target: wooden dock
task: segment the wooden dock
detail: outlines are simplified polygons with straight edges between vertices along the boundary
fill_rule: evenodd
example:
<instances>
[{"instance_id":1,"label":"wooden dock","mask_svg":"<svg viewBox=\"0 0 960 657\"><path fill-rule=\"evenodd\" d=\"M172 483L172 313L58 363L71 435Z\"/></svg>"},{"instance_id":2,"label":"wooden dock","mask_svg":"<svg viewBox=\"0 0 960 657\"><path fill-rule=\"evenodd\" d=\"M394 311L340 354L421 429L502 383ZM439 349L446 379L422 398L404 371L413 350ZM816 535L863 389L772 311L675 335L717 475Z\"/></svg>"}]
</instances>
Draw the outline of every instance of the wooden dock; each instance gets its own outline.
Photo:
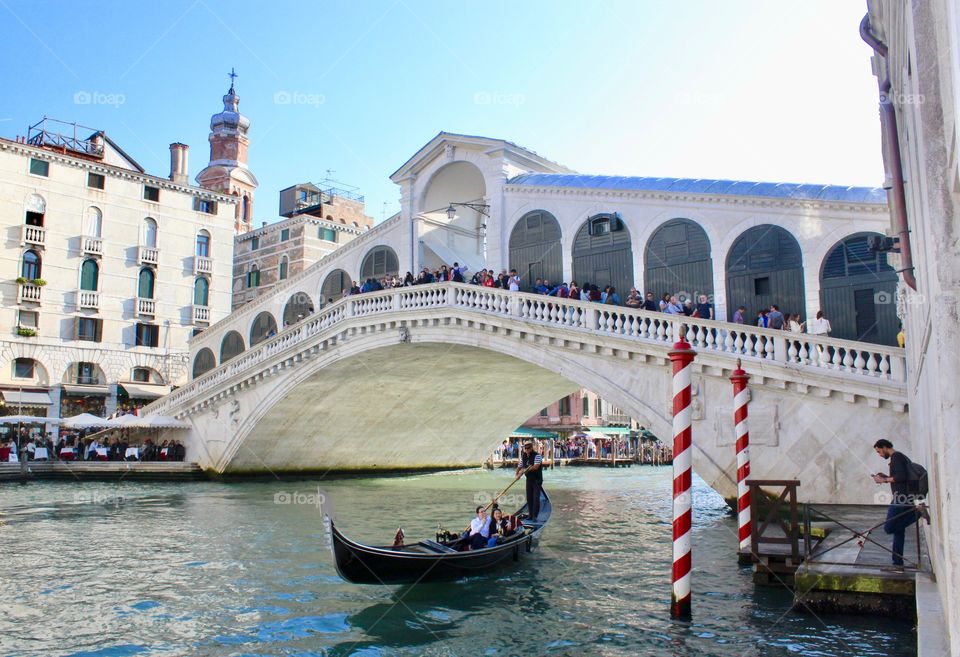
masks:
<instances>
[{"instance_id":1,"label":"wooden dock","mask_svg":"<svg viewBox=\"0 0 960 657\"><path fill-rule=\"evenodd\" d=\"M917 523L908 527L905 536L904 569L892 568L892 536L882 531L887 512L887 505L798 505L796 499L797 481L773 481L751 480L752 549L738 555L741 563L753 563L754 581L757 585L782 586L794 589L794 609L814 613L854 613L913 618L916 613L916 582L918 574L930 573L932 569L922 531ZM779 486L783 488L780 496L764 495Z\"/></svg>"},{"instance_id":2,"label":"wooden dock","mask_svg":"<svg viewBox=\"0 0 960 657\"><path fill-rule=\"evenodd\" d=\"M22 463L0 463L0 482L13 482L29 480L90 480L113 481L117 480L146 481L194 480L208 478L203 470L195 463L185 462L92 461L28 461L25 468Z\"/></svg>"}]
</instances>

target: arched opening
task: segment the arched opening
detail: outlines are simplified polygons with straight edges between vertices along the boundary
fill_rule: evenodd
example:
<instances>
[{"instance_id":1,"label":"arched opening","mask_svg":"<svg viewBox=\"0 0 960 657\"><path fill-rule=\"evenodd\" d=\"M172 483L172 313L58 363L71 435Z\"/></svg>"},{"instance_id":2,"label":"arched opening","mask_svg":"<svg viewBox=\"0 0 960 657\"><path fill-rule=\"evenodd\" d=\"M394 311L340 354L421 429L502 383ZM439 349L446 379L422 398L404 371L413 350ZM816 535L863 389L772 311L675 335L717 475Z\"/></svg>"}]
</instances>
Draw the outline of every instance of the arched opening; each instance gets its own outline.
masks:
<instances>
[{"instance_id":1,"label":"arched opening","mask_svg":"<svg viewBox=\"0 0 960 657\"><path fill-rule=\"evenodd\" d=\"M338 300L344 296L344 292L349 290L352 284L352 280L349 274L340 268L329 273L325 278L321 287L320 294L320 301L321 305L334 302Z\"/></svg>"},{"instance_id":2,"label":"arched opening","mask_svg":"<svg viewBox=\"0 0 960 657\"><path fill-rule=\"evenodd\" d=\"M102 213L97 207L91 206L86 210L84 229L84 235L89 237L100 238L102 237Z\"/></svg>"},{"instance_id":3,"label":"arched opening","mask_svg":"<svg viewBox=\"0 0 960 657\"><path fill-rule=\"evenodd\" d=\"M432 175L419 201L420 214L427 219L422 228L422 265L435 268L448 263L444 254L451 252L462 254L480 254L479 262L485 259L485 233L483 229L487 216L480 210L486 203L486 182L482 172L476 165L465 161L454 161L443 166ZM444 230L444 224L459 230ZM452 207L452 218L447 213Z\"/></svg>"},{"instance_id":4,"label":"arched opening","mask_svg":"<svg viewBox=\"0 0 960 657\"><path fill-rule=\"evenodd\" d=\"M213 369L216 367L216 361L214 353L208 348L202 348L197 353L194 359L192 371L192 377L196 378Z\"/></svg>"},{"instance_id":5,"label":"arched opening","mask_svg":"<svg viewBox=\"0 0 960 657\"><path fill-rule=\"evenodd\" d=\"M143 219L142 233L142 246L149 248L156 248L157 246L158 230L157 223L152 217L147 217Z\"/></svg>"},{"instance_id":6,"label":"arched opening","mask_svg":"<svg viewBox=\"0 0 960 657\"><path fill-rule=\"evenodd\" d=\"M365 280L369 278L380 278L386 276L397 275L399 272L399 263L398 258L394 250L387 246L377 246L367 252L362 262L360 273L360 277Z\"/></svg>"},{"instance_id":7,"label":"arched opening","mask_svg":"<svg viewBox=\"0 0 960 657\"><path fill-rule=\"evenodd\" d=\"M138 297L145 299L154 299L155 277L153 270L148 267L144 267L140 271L138 279Z\"/></svg>"},{"instance_id":8,"label":"arched opening","mask_svg":"<svg viewBox=\"0 0 960 657\"><path fill-rule=\"evenodd\" d=\"M21 276L29 281L41 278L42 268L40 255L35 251L31 249L24 252L22 260Z\"/></svg>"},{"instance_id":9,"label":"arched opening","mask_svg":"<svg viewBox=\"0 0 960 657\"><path fill-rule=\"evenodd\" d=\"M539 209L527 213L516 223L510 235L509 248L509 267L516 270L520 276L524 289L530 289L537 278L546 278L552 283L560 283L563 278L563 257L561 241L562 233L559 223L551 213Z\"/></svg>"},{"instance_id":10,"label":"arched opening","mask_svg":"<svg viewBox=\"0 0 960 657\"><path fill-rule=\"evenodd\" d=\"M209 232L205 230L201 230L197 235L196 240L196 255L202 257L210 257L210 236Z\"/></svg>"},{"instance_id":11,"label":"arched opening","mask_svg":"<svg viewBox=\"0 0 960 657\"><path fill-rule=\"evenodd\" d=\"M282 256L279 263L278 280L285 280L288 275L289 260L287 256Z\"/></svg>"},{"instance_id":12,"label":"arched opening","mask_svg":"<svg viewBox=\"0 0 960 657\"><path fill-rule=\"evenodd\" d=\"M242 206L241 215L243 223L248 223L250 214L250 203L249 196L245 194L242 199Z\"/></svg>"},{"instance_id":13,"label":"arched opening","mask_svg":"<svg viewBox=\"0 0 960 657\"><path fill-rule=\"evenodd\" d=\"M206 277L200 276L195 279L194 292L194 298L193 302L195 306L208 306L209 294L209 282Z\"/></svg>"},{"instance_id":14,"label":"arched opening","mask_svg":"<svg viewBox=\"0 0 960 657\"><path fill-rule=\"evenodd\" d=\"M37 194L31 194L27 199L25 210L24 224L43 228L45 216L45 199L41 196Z\"/></svg>"},{"instance_id":15,"label":"arched opening","mask_svg":"<svg viewBox=\"0 0 960 657\"><path fill-rule=\"evenodd\" d=\"M831 323L833 337L895 346L899 323L896 313L896 292L898 277L894 268L888 264L886 253L869 251L866 239L878 233L861 233L846 238L835 245L823 261L820 276L820 307Z\"/></svg>"},{"instance_id":16,"label":"arched opening","mask_svg":"<svg viewBox=\"0 0 960 657\"><path fill-rule=\"evenodd\" d=\"M87 259L81 264L80 281L80 289L87 291L98 291L98 286L99 268L97 262L92 259Z\"/></svg>"},{"instance_id":17,"label":"arched opening","mask_svg":"<svg viewBox=\"0 0 960 657\"><path fill-rule=\"evenodd\" d=\"M157 371L151 368L142 366L139 366L132 369L130 377L130 381L134 382L151 384L156 385L164 385L164 380L161 374Z\"/></svg>"},{"instance_id":18,"label":"arched opening","mask_svg":"<svg viewBox=\"0 0 960 657\"><path fill-rule=\"evenodd\" d=\"M314 305L312 300L308 294L304 292L298 292L290 297L285 305L282 318L284 327L294 324L308 316L314 312Z\"/></svg>"},{"instance_id":19,"label":"arched opening","mask_svg":"<svg viewBox=\"0 0 960 657\"><path fill-rule=\"evenodd\" d=\"M711 302L714 294L711 249L709 238L702 227L691 219L675 218L666 222L652 234L645 248L645 261L644 292L653 292L657 299L666 293L685 297L680 302L691 299L696 303L699 294L705 294Z\"/></svg>"},{"instance_id":20,"label":"arched opening","mask_svg":"<svg viewBox=\"0 0 960 657\"><path fill-rule=\"evenodd\" d=\"M798 313L805 319L805 296L801 249L796 239L786 230L778 226L765 224L750 228L737 238L729 252L726 265L727 287L727 313L730 318L740 305L746 308L745 318L748 323L753 323L759 311L776 304L783 314Z\"/></svg>"},{"instance_id":21,"label":"arched opening","mask_svg":"<svg viewBox=\"0 0 960 657\"><path fill-rule=\"evenodd\" d=\"M273 316L268 312L264 311L257 316L251 326L249 337L249 342L251 347L277 334L277 323Z\"/></svg>"},{"instance_id":22,"label":"arched opening","mask_svg":"<svg viewBox=\"0 0 960 657\"><path fill-rule=\"evenodd\" d=\"M243 338L237 331L229 331L224 337L221 343L220 354L220 363L222 364L240 354L245 350L245 346Z\"/></svg>"},{"instance_id":23,"label":"arched opening","mask_svg":"<svg viewBox=\"0 0 960 657\"><path fill-rule=\"evenodd\" d=\"M16 357L11 361L12 369L11 374L14 379L25 380L30 380L31 383L43 385L48 385L49 381L47 372L41 362L33 358L25 357Z\"/></svg>"},{"instance_id":24,"label":"arched opening","mask_svg":"<svg viewBox=\"0 0 960 657\"><path fill-rule=\"evenodd\" d=\"M589 218L579 229L574 239L573 248L573 278L581 286L586 282L602 288L612 284L623 299L633 284L633 260L631 239L624 223L618 214L602 213Z\"/></svg>"}]
</instances>

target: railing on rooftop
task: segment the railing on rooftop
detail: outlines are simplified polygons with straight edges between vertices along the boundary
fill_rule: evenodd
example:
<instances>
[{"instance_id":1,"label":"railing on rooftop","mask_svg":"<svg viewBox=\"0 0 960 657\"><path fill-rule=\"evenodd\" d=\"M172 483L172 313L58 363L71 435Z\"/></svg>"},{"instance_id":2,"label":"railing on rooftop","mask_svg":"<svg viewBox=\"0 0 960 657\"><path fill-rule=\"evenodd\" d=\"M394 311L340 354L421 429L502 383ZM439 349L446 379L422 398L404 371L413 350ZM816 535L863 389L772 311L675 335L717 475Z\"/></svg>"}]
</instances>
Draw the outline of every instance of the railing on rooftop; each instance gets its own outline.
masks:
<instances>
[{"instance_id":1,"label":"railing on rooftop","mask_svg":"<svg viewBox=\"0 0 960 657\"><path fill-rule=\"evenodd\" d=\"M27 143L34 146L62 148L95 157L103 157L103 140L93 138L101 132L76 123L69 123L46 117L28 128Z\"/></svg>"}]
</instances>

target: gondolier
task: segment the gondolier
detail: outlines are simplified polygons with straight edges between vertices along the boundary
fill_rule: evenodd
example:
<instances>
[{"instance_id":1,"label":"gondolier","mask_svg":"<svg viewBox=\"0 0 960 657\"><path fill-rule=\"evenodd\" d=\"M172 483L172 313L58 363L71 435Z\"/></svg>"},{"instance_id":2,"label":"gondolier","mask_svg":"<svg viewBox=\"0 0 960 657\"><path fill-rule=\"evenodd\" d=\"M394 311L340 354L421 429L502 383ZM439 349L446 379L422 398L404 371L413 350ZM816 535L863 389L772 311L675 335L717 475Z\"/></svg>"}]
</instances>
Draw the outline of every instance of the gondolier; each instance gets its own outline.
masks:
<instances>
[{"instance_id":1,"label":"gondolier","mask_svg":"<svg viewBox=\"0 0 960 657\"><path fill-rule=\"evenodd\" d=\"M525 442L516 473L517 480L522 474L526 476L526 495L528 515L530 520L536 520L539 514L540 506L540 498L543 480L542 465L542 456L535 450L532 442Z\"/></svg>"}]
</instances>

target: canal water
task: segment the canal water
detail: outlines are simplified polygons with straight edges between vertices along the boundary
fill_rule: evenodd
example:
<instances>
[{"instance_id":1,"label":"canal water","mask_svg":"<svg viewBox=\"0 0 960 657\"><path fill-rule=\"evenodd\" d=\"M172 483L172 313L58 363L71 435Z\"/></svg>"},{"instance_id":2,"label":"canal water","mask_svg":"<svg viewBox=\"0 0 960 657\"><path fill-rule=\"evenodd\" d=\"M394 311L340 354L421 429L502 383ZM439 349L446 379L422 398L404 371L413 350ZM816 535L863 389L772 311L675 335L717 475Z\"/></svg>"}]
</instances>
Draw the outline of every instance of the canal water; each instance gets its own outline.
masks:
<instances>
[{"instance_id":1,"label":"canal water","mask_svg":"<svg viewBox=\"0 0 960 657\"><path fill-rule=\"evenodd\" d=\"M870 618L817 616L790 611L790 592L754 588L748 571L735 561L735 524L719 497L698 480L694 500L694 618L688 623L669 620L670 524L670 469L635 466L629 469L565 468L547 472L546 483L555 511L538 550L521 561L521 568L463 581L407 587L357 586L343 583L335 572L322 513L330 512L347 534L366 542L390 543L399 524L409 539L433 536L438 519L451 529L466 526L475 507L510 481L509 471L470 471L399 477L236 483L120 483L42 482L0 486L0 655L326 655L466 655L626 655L809 656L915 655L915 637L910 624Z\"/></svg>"}]
</instances>

